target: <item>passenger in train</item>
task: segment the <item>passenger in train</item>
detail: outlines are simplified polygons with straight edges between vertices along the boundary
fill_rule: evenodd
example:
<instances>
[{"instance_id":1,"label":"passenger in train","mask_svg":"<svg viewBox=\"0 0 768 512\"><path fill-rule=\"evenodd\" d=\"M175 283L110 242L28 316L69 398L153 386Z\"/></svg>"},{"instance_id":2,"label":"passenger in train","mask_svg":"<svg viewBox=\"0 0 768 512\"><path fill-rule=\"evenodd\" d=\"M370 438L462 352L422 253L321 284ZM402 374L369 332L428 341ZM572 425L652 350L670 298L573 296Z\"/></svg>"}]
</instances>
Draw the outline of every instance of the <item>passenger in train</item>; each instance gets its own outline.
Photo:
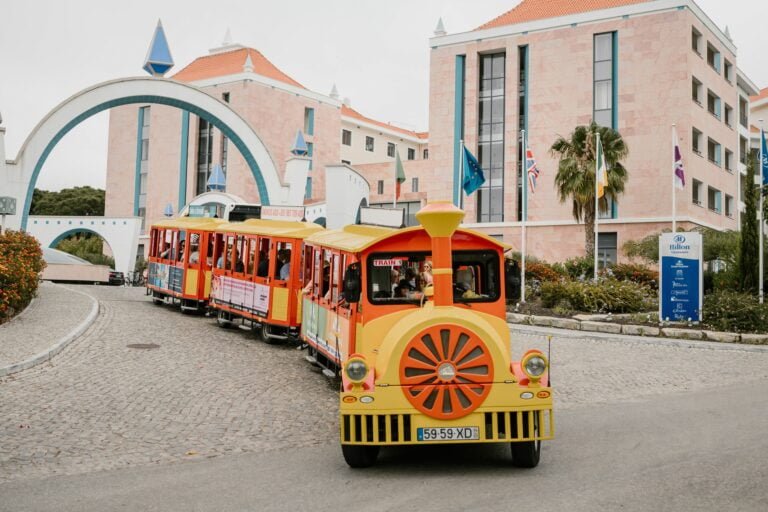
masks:
<instances>
[{"instance_id":1,"label":"passenger in train","mask_svg":"<svg viewBox=\"0 0 768 512\"><path fill-rule=\"evenodd\" d=\"M290 269L291 249L284 249L278 253L278 260L280 264L279 270L279 274L278 278L281 280L288 280L290 273Z\"/></svg>"},{"instance_id":2,"label":"passenger in train","mask_svg":"<svg viewBox=\"0 0 768 512\"><path fill-rule=\"evenodd\" d=\"M198 245L194 244L190 246L190 254L189 263L193 265L195 265L199 263L199 249ZM183 255L182 257L182 262L183 260Z\"/></svg>"},{"instance_id":3,"label":"passenger in train","mask_svg":"<svg viewBox=\"0 0 768 512\"><path fill-rule=\"evenodd\" d=\"M259 261L257 269L257 277L268 277L269 262L268 255L266 251L261 251L259 257Z\"/></svg>"}]
</instances>

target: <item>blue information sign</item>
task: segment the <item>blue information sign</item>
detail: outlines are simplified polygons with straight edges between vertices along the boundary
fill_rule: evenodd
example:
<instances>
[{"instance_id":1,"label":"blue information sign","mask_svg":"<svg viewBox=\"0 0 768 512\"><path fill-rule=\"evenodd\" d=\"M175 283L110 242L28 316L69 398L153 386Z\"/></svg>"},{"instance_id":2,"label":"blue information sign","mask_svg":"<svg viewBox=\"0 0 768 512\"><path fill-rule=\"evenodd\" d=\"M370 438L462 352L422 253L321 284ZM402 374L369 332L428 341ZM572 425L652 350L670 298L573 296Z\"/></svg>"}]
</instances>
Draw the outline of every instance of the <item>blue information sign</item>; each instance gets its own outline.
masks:
<instances>
[{"instance_id":1,"label":"blue information sign","mask_svg":"<svg viewBox=\"0 0 768 512\"><path fill-rule=\"evenodd\" d=\"M659 297L660 319L664 321L684 322L691 321L699 322L702 318L702 299L703 295L702 278L702 234L687 232L685 233L665 233L660 236L660 276Z\"/></svg>"}]
</instances>

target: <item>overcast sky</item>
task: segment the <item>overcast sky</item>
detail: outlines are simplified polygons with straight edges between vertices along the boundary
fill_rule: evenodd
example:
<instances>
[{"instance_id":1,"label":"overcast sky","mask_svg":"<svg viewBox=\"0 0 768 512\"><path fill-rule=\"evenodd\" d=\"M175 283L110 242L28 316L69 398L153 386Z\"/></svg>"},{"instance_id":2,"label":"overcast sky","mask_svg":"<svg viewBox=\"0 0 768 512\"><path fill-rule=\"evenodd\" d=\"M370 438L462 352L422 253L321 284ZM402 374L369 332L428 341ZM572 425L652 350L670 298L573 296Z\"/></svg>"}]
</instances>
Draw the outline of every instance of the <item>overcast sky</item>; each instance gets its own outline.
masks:
<instances>
[{"instance_id":1,"label":"overcast sky","mask_svg":"<svg viewBox=\"0 0 768 512\"><path fill-rule=\"evenodd\" d=\"M330 0L316 1L232 0L0 0L0 110L6 130L6 158L14 159L23 141L38 122L57 104L90 85L119 77L143 75L141 68L157 19L162 19L176 65L172 73L220 44L228 26L235 42L261 50L275 65L308 88L327 94L335 82L342 97L350 97L353 106L367 116L418 130L428 129L429 40L440 16L449 34L470 30L514 7L520 0ZM78 185L104 186L108 113L104 112L82 123L62 140L46 163L36 186L52 190ZM738 65L760 87L768 86L768 31L768 0L696 0L720 28L727 25L739 50Z\"/></svg>"}]
</instances>

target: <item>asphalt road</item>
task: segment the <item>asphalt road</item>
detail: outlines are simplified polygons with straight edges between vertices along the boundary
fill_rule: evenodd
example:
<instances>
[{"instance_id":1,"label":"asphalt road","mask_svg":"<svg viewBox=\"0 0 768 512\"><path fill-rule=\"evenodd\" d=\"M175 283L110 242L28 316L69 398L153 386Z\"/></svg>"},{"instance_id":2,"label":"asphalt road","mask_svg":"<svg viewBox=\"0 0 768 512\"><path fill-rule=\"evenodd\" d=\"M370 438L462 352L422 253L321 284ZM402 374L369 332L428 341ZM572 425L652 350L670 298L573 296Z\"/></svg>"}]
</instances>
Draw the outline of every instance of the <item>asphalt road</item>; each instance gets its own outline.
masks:
<instances>
[{"instance_id":1,"label":"asphalt road","mask_svg":"<svg viewBox=\"0 0 768 512\"><path fill-rule=\"evenodd\" d=\"M383 451L378 466L367 470L351 470L344 465L336 444L231 456L187 463L18 481L0 486L0 510L40 510L74 511L135 510L179 511L226 510L353 510L376 511L403 510L438 511L495 510L587 511L604 510L672 510L768 511L768 439L764 433L768 424L768 382L746 386L735 385L689 393L566 410L558 416L557 440L544 445L542 463L534 471L510 468L507 445L400 448Z\"/></svg>"}]
</instances>

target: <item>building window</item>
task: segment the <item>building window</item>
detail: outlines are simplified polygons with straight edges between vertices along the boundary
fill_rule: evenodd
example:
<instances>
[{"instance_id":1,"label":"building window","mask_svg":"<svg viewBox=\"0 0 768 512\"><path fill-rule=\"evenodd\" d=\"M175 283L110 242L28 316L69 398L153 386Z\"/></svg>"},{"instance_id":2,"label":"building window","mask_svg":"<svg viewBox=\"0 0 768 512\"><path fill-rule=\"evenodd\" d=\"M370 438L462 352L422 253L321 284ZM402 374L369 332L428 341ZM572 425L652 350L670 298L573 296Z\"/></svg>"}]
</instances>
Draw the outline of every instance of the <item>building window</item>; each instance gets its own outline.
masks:
<instances>
[{"instance_id":1,"label":"building window","mask_svg":"<svg viewBox=\"0 0 768 512\"><path fill-rule=\"evenodd\" d=\"M387 142L387 156L390 157L394 158L395 156L395 144L391 142Z\"/></svg>"},{"instance_id":2,"label":"building window","mask_svg":"<svg viewBox=\"0 0 768 512\"><path fill-rule=\"evenodd\" d=\"M716 71L720 74L721 68L721 55L719 51L709 43L707 45L707 63Z\"/></svg>"},{"instance_id":3,"label":"building window","mask_svg":"<svg viewBox=\"0 0 768 512\"><path fill-rule=\"evenodd\" d=\"M309 170L311 171L313 168L313 160L314 144L308 142L307 145L307 157L310 159L309 164Z\"/></svg>"},{"instance_id":4,"label":"building window","mask_svg":"<svg viewBox=\"0 0 768 512\"><path fill-rule=\"evenodd\" d=\"M197 144L197 170L196 195L207 192L207 182L210 176L213 150L213 126L204 119L199 118Z\"/></svg>"},{"instance_id":5,"label":"building window","mask_svg":"<svg viewBox=\"0 0 768 512\"><path fill-rule=\"evenodd\" d=\"M605 220L614 219L618 218L618 206L617 202L610 198L607 198L608 204L607 211L603 211L599 212L599 220Z\"/></svg>"},{"instance_id":6,"label":"building window","mask_svg":"<svg viewBox=\"0 0 768 512\"><path fill-rule=\"evenodd\" d=\"M748 153L749 153L748 146L748 142L746 138L740 135L739 148L739 159L742 164L746 165Z\"/></svg>"},{"instance_id":7,"label":"building window","mask_svg":"<svg viewBox=\"0 0 768 512\"><path fill-rule=\"evenodd\" d=\"M616 264L617 260L617 233L613 232L614 233L598 233L598 268L604 268Z\"/></svg>"},{"instance_id":8,"label":"building window","mask_svg":"<svg viewBox=\"0 0 768 512\"><path fill-rule=\"evenodd\" d=\"M733 82L733 65L726 59L725 58L723 68L725 80L731 83Z\"/></svg>"},{"instance_id":9,"label":"building window","mask_svg":"<svg viewBox=\"0 0 768 512\"><path fill-rule=\"evenodd\" d=\"M477 192L477 222L498 222L503 220L503 148L505 86L505 53L480 55L479 113L478 161L485 173L486 181Z\"/></svg>"},{"instance_id":10,"label":"building window","mask_svg":"<svg viewBox=\"0 0 768 512\"><path fill-rule=\"evenodd\" d=\"M230 101L230 93L228 92L224 92L222 95L222 100L227 103L231 102Z\"/></svg>"},{"instance_id":11,"label":"building window","mask_svg":"<svg viewBox=\"0 0 768 512\"><path fill-rule=\"evenodd\" d=\"M312 178L308 177L306 181L305 188L305 199L311 199L312 197Z\"/></svg>"},{"instance_id":12,"label":"building window","mask_svg":"<svg viewBox=\"0 0 768 512\"><path fill-rule=\"evenodd\" d=\"M149 106L139 108L142 121L142 126L140 135L141 139L139 181L138 201L139 215L142 219L141 233L145 231L146 218L146 208L148 185L148 174L149 168L148 164L149 156L149 142L150 118L151 112Z\"/></svg>"},{"instance_id":13,"label":"building window","mask_svg":"<svg viewBox=\"0 0 768 512\"><path fill-rule=\"evenodd\" d=\"M141 161L143 162L148 161L149 151L148 152L149 144L149 139L142 139L141 156Z\"/></svg>"},{"instance_id":14,"label":"building window","mask_svg":"<svg viewBox=\"0 0 768 512\"><path fill-rule=\"evenodd\" d=\"M407 160L415 160L415 149L411 148L408 148L407 153Z\"/></svg>"},{"instance_id":15,"label":"building window","mask_svg":"<svg viewBox=\"0 0 768 512\"><path fill-rule=\"evenodd\" d=\"M708 90L707 95L707 108L708 112L714 116L719 119L721 118L721 101L719 97L710 90Z\"/></svg>"},{"instance_id":16,"label":"building window","mask_svg":"<svg viewBox=\"0 0 768 512\"><path fill-rule=\"evenodd\" d=\"M708 158L709 161L719 166L722 164L721 145L713 139L708 138L707 146Z\"/></svg>"},{"instance_id":17,"label":"building window","mask_svg":"<svg viewBox=\"0 0 768 512\"><path fill-rule=\"evenodd\" d=\"M384 181L382 180L378 180L377 185L377 194L382 195L384 192Z\"/></svg>"},{"instance_id":18,"label":"building window","mask_svg":"<svg viewBox=\"0 0 768 512\"><path fill-rule=\"evenodd\" d=\"M696 29L692 27L692 48L694 52L701 56L701 46L702 36L700 32Z\"/></svg>"},{"instance_id":19,"label":"building window","mask_svg":"<svg viewBox=\"0 0 768 512\"><path fill-rule=\"evenodd\" d=\"M692 202L697 205L701 206L702 204L703 187L703 183L695 179L694 178L692 189Z\"/></svg>"},{"instance_id":20,"label":"building window","mask_svg":"<svg viewBox=\"0 0 768 512\"><path fill-rule=\"evenodd\" d=\"M729 172L733 172L733 154L730 150L726 149L725 152L725 167Z\"/></svg>"},{"instance_id":21,"label":"building window","mask_svg":"<svg viewBox=\"0 0 768 512\"><path fill-rule=\"evenodd\" d=\"M351 146L352 134L353 133L349 130L343 129L342 132L342 144L347 146Z\"/></svg>"},{"instance_id":22,"label":"building window","mask_svg":"<svg viewBox=\"0 0 768 512\"><path fill-rule=\"evenodd\" d=\"M227 171L228 151L228 138L222 134L221 143L221 164L222 170L225 176Z\"/></svg>"},{"instance_id":23,"label":"building window","mask_svg":"<svg viewBox=\"0 0 768 512\"><path fill-rule=\"evenodd\" d=\"M701 82L697 78L693 77L692 82L692 98L697 104L702 105L702 92L703 86Z\"/></svg>"},{"instance_id":24,"label":"building window","mask_svg":"<svg viewBox=\"0 0 768 512\"><path fill-rule=\"evenodd\" d=\"M721 192L718 190L711 187L708 187L707 193L708 209L718 214L722 213L721 206Z\"/></svg>"},{"instance_id":25,"label":"building window","mask_svg":"<svg viewBox=\"0 0 768 512\"><path fill-rule=\"evenodd\" d=\"M518 127L519 132L518 141L516 172L516 178L517 182L516 189L516 218L518 221L522 220L523 210L523 185L528 181L523 179L523 157L522 130L527 129L527 105L528 99L527 95L528 61L528 46L523 46L518 48L518 57L519 61L518 72Z\"/></svg>"},{"instance_id":26,"label":"building window","mask_svg":"<svg viewBox=\"0 0 768 512\"><path fill-rule=\"evenodd\" d=\"M702 132L693 127L692 132L692 149L696 154L701 155L701 144Z\"/></svg>"},{"instance_id":27,"label":"building window","mask_svg":"<svg viewBox=\"0 0 768 512\"><path fill-rule=\"evenodd\" d=\"M428 149L424 149L423 152L423 159L426 160L428 159L429 153Z\"/></svg>"},{"instance_id":28,"label":"building window","mask_svg":"<svg viewBox=\"0 0 768 512\"><path fill-rule=\"evenodd\" d=\"M370 136L366 136L365 143L365 150L371 152L375 151L374 150L374 138Z\"/></svg>"},{"instance_id":29,"label":"building window","mask_svg":"<svg viewBox=\"0 0 768 512\"><path fill-rule=\"evenodd\" d=\"M725 104L724 109L724 121L728 127L733 127L733 108L731 107L727 104Z\"/></svg>"},{"instance_id":30,"label":"building window","mask_svg":"<svg viewBox=\"0 0 768 512\"><path fill-rule=\"evenodd\" d=\"M138 215L141 219L141 223L140 230L142 234L145 233L146 225L146 208L144 207L139 207L138 210Z\"/></svg>"},{"instance_id":31,"label":"building window","mask_svg":"<svg viewBox=\"0 0 768 512\"><path fill-rule=\"evenodd\" d=\"M742 127L748 128L748 116L749 108L748 101L744 98L740 96L739 99L739 117L740 117L739 121Z\"/></svg>"},{"instance_id":32,"label":"building window","mask_svg":"<svg viewBox=\"0 0 768 512\"><path fill-rule=\"evenodd\" d=\"M414 177L413 179L412 177L412 192L418 192L419 190L419 181L418 177Z\"/></svg>"},{"instance_id":33,"label":"building window","mask_svg":"<svg viewBox=\"0 0 768 512\"><path fill-rule=\"evenodd\" d=\"M594 106L593 119L598 125L613 128L614 90L613 76L614 72L614 44L615 32L599 34L594 36Z\"/></svg>"},{"instance_id":34,"label":"building window","mask_svg":"<svg viewBox=\"0 0 768 512\"><path fill-rule=\"evenodd\" d=\"M307 107L304 110L304 132L310 136L314 134L314 109Z\"/></svg>"},{"instance_id":35,"label":"building window","mask_svg":"<svg viewBox=\"0 0 768 512\"><path fill-rule=\"evenodd\" d=\"M731 195L726 195L725 198L725 215L728 217L732 218L733 217L734 207L733 209L734 203L734 199Z\"/></svg>"}]
</instances>

